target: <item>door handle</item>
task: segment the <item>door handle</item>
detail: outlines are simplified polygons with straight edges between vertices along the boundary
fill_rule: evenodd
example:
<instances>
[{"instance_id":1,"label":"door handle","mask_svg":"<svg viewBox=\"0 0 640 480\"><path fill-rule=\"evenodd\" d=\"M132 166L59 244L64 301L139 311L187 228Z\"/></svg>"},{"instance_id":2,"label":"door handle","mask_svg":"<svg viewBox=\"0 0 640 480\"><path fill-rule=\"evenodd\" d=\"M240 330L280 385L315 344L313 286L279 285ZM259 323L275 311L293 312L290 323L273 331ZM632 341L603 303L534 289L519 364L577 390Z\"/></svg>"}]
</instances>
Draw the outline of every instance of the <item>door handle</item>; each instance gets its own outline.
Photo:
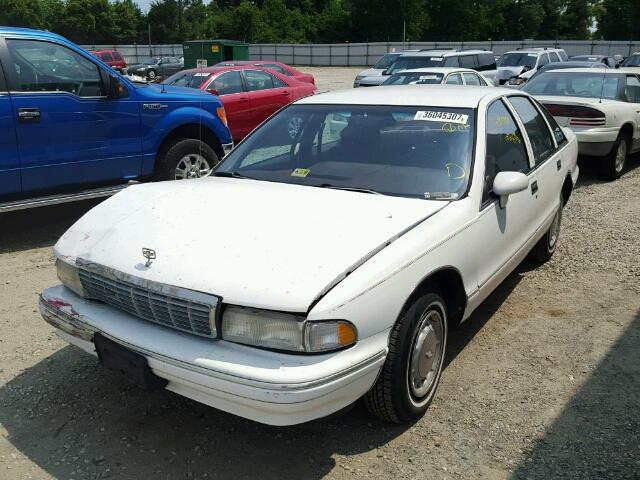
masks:
<instances>
[{"instance_id":1,"label":"door handle","mask_svg":"<svg viewBox=\"0 0 640 480\"><path fill-rule=\"evenodd\" d=\"M289 94L289 91L286 91L282 92L282 95L285 96L289 96L290 92Z\"/></svg>"},{"instance_id":2,"label":"door handle","mask_svg":"<svg viewBox=\"0 0 640 480\"><path fill-rule=\"evenodd\" d=\"M39 123L41 115L39 108L19 108L18 111L18 118L20 123Z\"/></svg>"},{"instance_id":3,"label":"door handle","mask_svg":"<svg viewBox=\"0 0 640 480\"><path fill-rule=\"evenodd\" d=\"M561 170L562 164L562 163L561 159L558 159L556 165L557 165L557 169L558 171Z\"/></svg>"},{"instance_id":4,"label":"door handle","mask_svg":"<svg viewBox=\"0 0 640 480\"><path fill-rule=\"evenodd\" d=\"M531 191L532 195L537 193L538 189L538 183L537 181L533 181L531 184Z\"/></svg>"},{"instance_id":5,"label":"door handle","mask_svg":"<svg viewBox=\"0 0 640 480\"><path fill-rule=\"evenodd\" d=\"M250 100L246 97L241 97L240 100L241 102L245 103L249 101Z\"/></svg>"}]
</instances>

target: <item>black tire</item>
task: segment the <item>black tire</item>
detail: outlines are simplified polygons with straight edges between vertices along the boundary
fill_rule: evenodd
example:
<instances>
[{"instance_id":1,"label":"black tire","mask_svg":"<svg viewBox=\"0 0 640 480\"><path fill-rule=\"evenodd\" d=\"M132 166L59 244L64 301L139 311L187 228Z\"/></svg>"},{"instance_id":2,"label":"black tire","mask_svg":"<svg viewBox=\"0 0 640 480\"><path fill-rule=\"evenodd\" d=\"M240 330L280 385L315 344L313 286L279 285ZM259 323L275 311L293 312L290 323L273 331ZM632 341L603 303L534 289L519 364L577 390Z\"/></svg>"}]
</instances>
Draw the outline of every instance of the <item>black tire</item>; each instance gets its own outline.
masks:
<instances>
[{"instance_id":1,"label":"black tire","mask_svg":"<svg viewBox=\"0 0 640 480\"><path fill-rule=\"evenodd\" d=\"M445 303L436 288L432 287L423 295L417 299L402 313L391 331L389 339L389 351L384 365L376 382L363 399L366 407L372 414L385 421L393 423L406 423L415 421L423 416L432 401L439 382L442 371L447 338L447 313ZM432 311L440 315L442 320L442 345L439 357L434 360L433 365L438 368L427 392L421 397L415 396L410 385L410 363L421 322L430 315Z\"/></svg>"},{"instance_id":2,"label":"black tire","mask_svg":"<svg viewBox=\"0 0 640 480\"><path fill-rule=\"evenodd\" d=\"M149 69L146 75L148 80L151 81L155 80L157 77L157 72L154 70L156 69Z\"/></svg>"},{"instance_id":3,"label":"black tire","mask_svg":"<svg viewBox=\"0 0 640 480\"><path fill-rule=\"evenodd\" d=\"M624 171L625 166L628 159L630 143L629 137L622 132L620 132L613 147L608 155L602 158L600 166L600 177L605 180L610 181L618 179ZM624 149L624 156L621 165L617 160L620 149Z\"/></svg>"},{"instance_id":4,"label":"black tire","mask_svg":"<svg viewBox=\"0 0 640 480\"><path fill-rule=\"evenodd\" d=\"M538 263L545 263L553 256L558 244L560 233L564 202L562 194L560 196L560 204L553 221L546 233L544 235L532 249L529 255L530 259Z\"/></svg>"},{"instance_id":5,"label":"black tire","mask_svg":"<svg viewBox=\"0 0 640 480\"><path fill-rule=\"evenodd\" d=\"M208 164L209 170L219 163L219 158L213 149L207 144L201 140L190 138L183 138L176 140L170 144L162 151L158 160L157 168L155 178L157 180L174 180L179 179L176 174L179 164L183 158L189 155L198 155L204 158ZM204 175L197 174L190 178L197 178Z\"/></svg>"}]
</instances>

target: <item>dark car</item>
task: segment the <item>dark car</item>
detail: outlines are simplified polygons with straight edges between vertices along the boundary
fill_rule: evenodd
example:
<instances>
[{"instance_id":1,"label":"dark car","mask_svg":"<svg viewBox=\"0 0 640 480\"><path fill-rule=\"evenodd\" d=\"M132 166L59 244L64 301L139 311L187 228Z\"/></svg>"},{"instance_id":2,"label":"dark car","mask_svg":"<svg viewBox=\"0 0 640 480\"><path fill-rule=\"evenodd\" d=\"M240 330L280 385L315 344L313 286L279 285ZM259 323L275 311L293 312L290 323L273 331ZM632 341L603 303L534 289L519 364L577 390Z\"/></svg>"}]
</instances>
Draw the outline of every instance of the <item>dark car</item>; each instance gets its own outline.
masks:
<instances>
[{"instance_id":1,"label":"dark car","mask_svg":"<svg viewBox=\"0 0 640 480\"><path fill-rule=\"evenodd\" d=\"M183 69L184 65L177 57L151 57L138 64L130 65L126 72L129 74L144 77L151 81L155 80L158 77L166 77Z\"/></svg>"},{"instance_id":2,"label":"dark car","mask_svg":"<svg viewBox=\"0 0 640 480\"><path fill-rule=\"evenodd\" d=\"M569 61L590 62L598 62L603 64L610 68L615 68L617 62L613 57L604 55L580 55L576 56L569 57Z\"/></svg>"},{"instance_id":3,"label":"dark car","mask_svg":"<svg viewBox=\"0 0 640 480\"><path fill-rule=\"evenodd\" d=\"M127 65L125 60L118 50L112 49L105 49L103 50L98 50L90 51L90 53L100 59L105 63L116 70L122 73L126 69Z\"/></svg>"}]
</instances>

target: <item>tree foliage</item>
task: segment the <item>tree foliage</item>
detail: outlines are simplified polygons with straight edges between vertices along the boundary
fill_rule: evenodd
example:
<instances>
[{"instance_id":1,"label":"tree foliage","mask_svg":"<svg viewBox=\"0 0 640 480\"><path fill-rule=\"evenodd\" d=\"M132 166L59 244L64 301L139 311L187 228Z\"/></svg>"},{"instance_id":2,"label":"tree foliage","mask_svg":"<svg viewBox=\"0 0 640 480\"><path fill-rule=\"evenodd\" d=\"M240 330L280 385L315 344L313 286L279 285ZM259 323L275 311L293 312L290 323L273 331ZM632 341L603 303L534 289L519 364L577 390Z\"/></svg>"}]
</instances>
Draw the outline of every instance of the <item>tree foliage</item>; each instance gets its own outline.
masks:
<instances>
[{"instance_id":1,"label":"tree foliage","mask_svg":"<svg viewBox=\"0 0 640 480\"><path fill-rule=\"evenodd\" d=\"M0 24L46 29L60 33L79 43L90 44L146 43L150 26L152 43L179 43L185 40L222 37L255 42L282 42L287 43L385 41L451 41L544 39L579 39L598 38L627 40L640 37L640 0L467 0L459 2L448 0L153 0L149 12L143 13L134 0L0 0Z\"/></svg>"}]
</instances>

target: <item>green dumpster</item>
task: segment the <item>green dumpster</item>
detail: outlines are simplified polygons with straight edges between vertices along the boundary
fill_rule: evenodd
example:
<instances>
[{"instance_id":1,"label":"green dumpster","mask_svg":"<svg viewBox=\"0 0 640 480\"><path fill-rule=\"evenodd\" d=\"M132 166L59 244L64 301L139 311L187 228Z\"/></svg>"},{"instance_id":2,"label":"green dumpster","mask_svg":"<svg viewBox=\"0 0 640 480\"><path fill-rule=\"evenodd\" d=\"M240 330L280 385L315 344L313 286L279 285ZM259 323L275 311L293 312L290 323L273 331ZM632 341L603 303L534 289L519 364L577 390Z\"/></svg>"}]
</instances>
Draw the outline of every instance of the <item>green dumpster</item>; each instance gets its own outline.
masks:
<instances>
[{"instance_id":1,"label":"green dumpster","mask_svg":"<svg viewBox=\"0 0 640 480\"><path fill-rule=\"evenodd\" d=\"M219 39L217 40L198 40L183 42L184 68L195 68L211 66L223 61L240 60L249 60L249 44L243 42L232 40Z\"/></svg>"}]
</instances>

